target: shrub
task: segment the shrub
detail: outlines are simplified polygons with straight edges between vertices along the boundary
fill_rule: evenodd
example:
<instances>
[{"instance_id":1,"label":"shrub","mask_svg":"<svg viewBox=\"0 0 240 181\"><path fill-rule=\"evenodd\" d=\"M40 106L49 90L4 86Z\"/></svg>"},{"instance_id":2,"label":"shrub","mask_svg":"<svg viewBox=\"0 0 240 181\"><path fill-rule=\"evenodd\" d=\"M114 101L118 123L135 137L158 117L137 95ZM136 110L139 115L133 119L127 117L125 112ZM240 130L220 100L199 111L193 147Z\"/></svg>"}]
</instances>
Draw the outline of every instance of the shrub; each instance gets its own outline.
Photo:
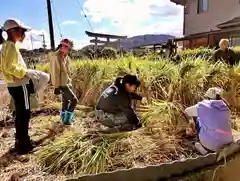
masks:
<instances>
[{"instance_id":1,"label":"shrub","mask_svg":"<svg viewBox=\"0 0 240 181\"><path fill-rule=\"evenodd\" d=\"M104 47L101 51L101 58L108 59L116 59L117 57L117 50L113 48L109 47Z\"/></svg>"},{"instance_id":2,"label":"shrub","mask_svg":"<svg viewBox=\"0 0 240 181\"><path fill-rule=\"evenodd\" d=\"M193 58L197 58L210 59L212 55L213 51L214 50L206 48L202 47L199 47L201 48L193 49L189 49L185 50L181 53L181 57L185 59L185 58L189 57Z\"/></svg>"}]
</instances>

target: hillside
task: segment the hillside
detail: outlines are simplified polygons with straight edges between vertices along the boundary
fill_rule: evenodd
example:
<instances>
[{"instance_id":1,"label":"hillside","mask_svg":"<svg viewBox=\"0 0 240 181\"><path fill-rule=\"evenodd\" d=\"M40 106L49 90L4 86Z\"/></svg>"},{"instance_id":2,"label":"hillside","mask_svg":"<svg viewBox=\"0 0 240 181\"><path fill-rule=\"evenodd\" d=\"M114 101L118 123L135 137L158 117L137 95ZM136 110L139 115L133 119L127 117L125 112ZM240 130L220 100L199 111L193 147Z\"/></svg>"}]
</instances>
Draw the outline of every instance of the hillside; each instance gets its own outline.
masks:
<instances>
[{"instance_id":1,"label":"hillside","mask_svg":"<svg viewBox=\"0 0 240 181\"><path fill-rule=\"evenodd\" d=\"M120 41L120 45L122 46L125 51L129 51L131 49L136 48L142 46L150 45L160 43L165 43L169 40L167 39L173 39L174 37L175 36L160 34L145 34L147 35L142 35L131 37L125 39ZM112 45L115 47L119 46L118 42L114 42L117 43Z\"/></svg>"}]
</instances>

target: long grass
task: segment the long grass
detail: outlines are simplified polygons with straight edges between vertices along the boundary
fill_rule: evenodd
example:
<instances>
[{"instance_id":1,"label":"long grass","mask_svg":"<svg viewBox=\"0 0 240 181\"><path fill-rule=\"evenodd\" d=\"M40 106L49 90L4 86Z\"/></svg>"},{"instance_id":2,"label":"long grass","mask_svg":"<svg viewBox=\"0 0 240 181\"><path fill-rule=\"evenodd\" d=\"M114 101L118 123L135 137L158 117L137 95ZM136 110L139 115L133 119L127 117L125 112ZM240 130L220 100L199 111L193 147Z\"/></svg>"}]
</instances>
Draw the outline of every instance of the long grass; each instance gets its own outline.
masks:
<instances>
[{"instance_id":1,"label":"long grass","mask_svg":"<svg viewBox=\"0 0 240 181\"><path fill-rule=\"evenodd\" d=\"M237 74L240 70L237 66L230 70L224 63L218 62L215 64L211 64L206 60L198 58L187 58L179 64L175 64L167 60L155 61L151 61L147 57L140 59L130 57L114 60L86 60L76 61L71 64L74 91L78 94L79 104L84 104L90 106L94 106L103 90L112 83L117 76L122 76L127 73L137 74L142 83L139 92L148 99L149 105L146 106L144 112L139 112L144 127L138 130L128 133L116 133L105 135L92 133L82 124L78 124L79 128L78 131L65 133L54 142L41 150L38 154L39 161L42 167L48 172L69 174L82 173L96 173L114 170L124 168L139 167L151 164L155 164L174 160L195 155L195 152L187 145L188 141L182 135L187 125L187 121L184 115L184 109L188 106L195 104L203 98L204 93L209 87L216 86L224 88L229 101L238 95L236 85L232 83ZM38 65L37 68L41 70L48 71L48 65ZM84 122L93 121L92 118L88 118L80 121ZM139 111L142 105L138 105ZM231 91L231 95L227 94Z\"/></svg>"}]
</instances>

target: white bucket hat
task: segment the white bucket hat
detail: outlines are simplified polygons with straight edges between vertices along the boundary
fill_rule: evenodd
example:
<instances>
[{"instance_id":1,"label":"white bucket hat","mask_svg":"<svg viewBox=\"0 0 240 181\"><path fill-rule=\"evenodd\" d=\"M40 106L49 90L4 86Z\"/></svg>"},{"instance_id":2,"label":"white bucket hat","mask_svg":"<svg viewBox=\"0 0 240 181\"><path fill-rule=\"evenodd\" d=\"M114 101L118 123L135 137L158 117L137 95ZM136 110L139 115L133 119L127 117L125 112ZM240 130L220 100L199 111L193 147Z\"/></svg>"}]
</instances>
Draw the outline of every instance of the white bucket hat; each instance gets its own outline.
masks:
<instances>
[{"instance_id":1,"label":"white bucket hat","mask_svg":"<svg viewBox=\"0 0 240 181\"><path fill-rule=\"evenodd\" d=\"M18 28L18 27L23 29L27 31L30 31L31 29L31 28L23 24L20 20L14 19L7 19L4 24L2 28L3 28L4 31L7 31L14 28Z\"/></svg>"},{"instance_id":2,"label":"white bucket hat","mask_svg":"<svg viewBox=\"0 0 240 181\"><path fill-rule=\"evenodd\" d=\"M222 94L222 90L220 88L216 87L211 87L213 88L209 88L206 92L204 96L211 99L216 99L217 95L221 96Z\"/></svg>"}]
</instances>

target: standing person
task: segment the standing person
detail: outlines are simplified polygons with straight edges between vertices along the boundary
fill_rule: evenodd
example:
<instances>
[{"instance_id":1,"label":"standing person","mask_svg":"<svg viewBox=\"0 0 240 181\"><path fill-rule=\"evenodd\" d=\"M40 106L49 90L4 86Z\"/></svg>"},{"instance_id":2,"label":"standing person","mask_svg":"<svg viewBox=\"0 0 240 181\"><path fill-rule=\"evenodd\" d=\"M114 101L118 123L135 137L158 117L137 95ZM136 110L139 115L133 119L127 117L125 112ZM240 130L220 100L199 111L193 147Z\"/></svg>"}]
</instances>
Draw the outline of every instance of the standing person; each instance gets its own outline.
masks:
<instances>
[{"instance_id":1,"label":"standing person","mask_svg":"<svg viewBox=\"0 0 240 181\"><path fill-rule=\"evenodd\" d=\"M18 20L14 19L9 19L5 21L3 26L3 30L7 32L8 37L6 41L2 38L0 38L2 40L0 43L3 43L1 52L0 61L0 66L3 77L6 84L7 84L8 90L14 102L16 110L15 123L16 132L15 137L15 148L18 154L23 155L29 153L33 148L30 138L28 134L30 115L30 107L29 98L30 94L34 92L32 81L29 80L32 79L38 80L38 76L35 70L28 69L17 46L16 47L16 42L23 42L25 37L25 33L31 29Z\"/></svg>"},{"instance_id":2,"label":"standing person","mask_svg":"<svg viewBox=\"0 0 240 181\"><path fill-rule=\"evenodd\" d=\"M71 87L70 70L70 59L68 55L68 54L71 50L73 45L72 41L71 41L67 39L63 39L60 43L56 52L51 53L49 58L50 60L50 64L51 78L52 84L54 87L54 94L58 95L62 93L62 108L60 112L60 116L64 124L70 124L73 122L74 118L74 111L76 107L77 103L77 98L75 94L73 92Z\"/></svg>"},{"instance_id":3,"label":"standing person","mask_svg":"<svg viewBox=\"0 0 240 181\"><path fill-rule=\"evenodd\" d=\"M202 101L191 107L186 108L185 112L190 122L190 127L187 132L188 134L192 134L196 133L197 135L198 142L195 143L195 147L200 153L204 155L210 152L214 152L219 150L225 145L232 142L233 140L231 125L230 115L230 111L227 105L221 96L221 89L214 87L207 90L205 95L205 99ZM191 118L195 118L193 122Z\"/></svg>"},{"instance_id":4,"label":"standing person","mask_svg":"<svg viewBox=\"0 0 240 181\"><path fill-rule=\"evenodd\" d=\"M135 92L140 85L140 82L135 75L132 75L128 74L123 77L119 77L116 79L114 84L109 87L104 91L100 97L100 98L96 107L96 115L101 124L110 128L120 128L124 127L128 130L132 130L141 127L141 124L139 119L134 110L132 109L131 104L133 99L138 100L142 100L141 96L135 93Z\"/></svg>"},{"instance_id":5,"label":"standing person","mask_svg":"<svg viewBox=\"0 0 240 181\"><path fill-rule=\"evenodd\" d=\"M214 52L212 57L213 61L214 62L218 62L216 61L220 60L230 65L231 66L232 66L237 63L237 57L235 52L229 48L229 40L227 39L221 39L219 43L219 49L218 49Z\"/></svg>"}]
</instances>

